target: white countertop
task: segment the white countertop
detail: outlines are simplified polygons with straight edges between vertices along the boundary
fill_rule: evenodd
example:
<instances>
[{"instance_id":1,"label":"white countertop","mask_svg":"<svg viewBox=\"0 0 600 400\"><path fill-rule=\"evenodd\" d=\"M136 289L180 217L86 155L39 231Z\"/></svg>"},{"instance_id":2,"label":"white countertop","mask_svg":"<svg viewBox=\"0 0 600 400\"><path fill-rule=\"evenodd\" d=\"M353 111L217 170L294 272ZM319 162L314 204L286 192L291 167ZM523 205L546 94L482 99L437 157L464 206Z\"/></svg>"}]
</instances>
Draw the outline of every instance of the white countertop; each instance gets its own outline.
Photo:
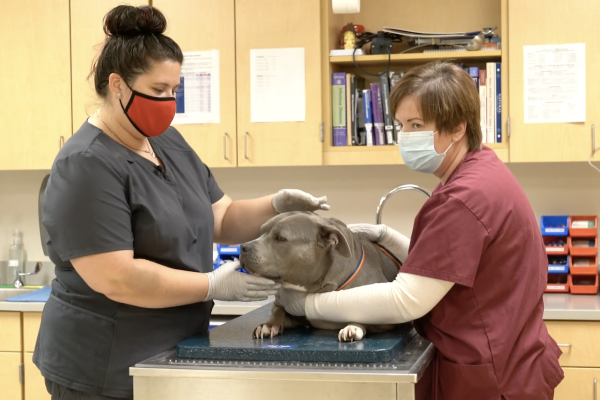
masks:
<instances>
[{"instance_id":1,"label":"white countertop","mask_svg":"<svg viewBox=\"0 0 600 400\"><path fill-rule=\"evenodd\" d=\"M577 320L600 321L600 296L596 295L576 295L551 293L553 294L543 294L545 309L543 318L546 320ZM273 301L272 295L268 300L257 302L231 302L215 301L212 315L242 315L260 307ZM0 311L40 312L43 310L45 303L37 302L12 302L0 301Z\"/></svg>"}]
</instances>

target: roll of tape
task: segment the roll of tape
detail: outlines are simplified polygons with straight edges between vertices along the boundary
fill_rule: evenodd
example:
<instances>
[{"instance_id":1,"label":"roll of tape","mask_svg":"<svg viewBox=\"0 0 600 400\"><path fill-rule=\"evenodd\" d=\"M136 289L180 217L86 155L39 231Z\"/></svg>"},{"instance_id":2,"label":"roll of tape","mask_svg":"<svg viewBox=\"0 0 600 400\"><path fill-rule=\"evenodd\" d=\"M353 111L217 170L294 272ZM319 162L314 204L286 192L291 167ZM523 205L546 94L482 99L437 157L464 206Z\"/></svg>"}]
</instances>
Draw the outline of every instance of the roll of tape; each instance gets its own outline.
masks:
<instances>
[{"instance_id":1,"label":"roll of tape","mask_svg":"<svg viewBox=\"0 0 600 400\"><path fill-rule=\"evenodd\" d=\"M360 0L332 0L332 6L334 14L345 14L360 13Z\"/></svg>"}]
</instances>

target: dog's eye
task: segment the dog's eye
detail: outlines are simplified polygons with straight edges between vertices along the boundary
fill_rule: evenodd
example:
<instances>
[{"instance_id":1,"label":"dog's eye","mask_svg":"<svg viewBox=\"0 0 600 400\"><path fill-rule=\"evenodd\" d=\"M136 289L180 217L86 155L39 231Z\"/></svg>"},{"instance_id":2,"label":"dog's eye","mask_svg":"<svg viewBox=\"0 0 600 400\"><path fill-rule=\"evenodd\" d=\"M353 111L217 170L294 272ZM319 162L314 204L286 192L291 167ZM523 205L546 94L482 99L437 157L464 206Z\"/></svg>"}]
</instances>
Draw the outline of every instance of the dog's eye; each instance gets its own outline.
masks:
<instances>
[{"instance_id":1,"label":"dog's eye","mask_svg":"<svg viewBox=\"0 0 600 400\"><path fill-rule=\"evenodd\" d=\"M277 235L276 238L276 240L280 242L284 242L288 240L287 239L279 235Z\"/></svg>"}]
</instances>

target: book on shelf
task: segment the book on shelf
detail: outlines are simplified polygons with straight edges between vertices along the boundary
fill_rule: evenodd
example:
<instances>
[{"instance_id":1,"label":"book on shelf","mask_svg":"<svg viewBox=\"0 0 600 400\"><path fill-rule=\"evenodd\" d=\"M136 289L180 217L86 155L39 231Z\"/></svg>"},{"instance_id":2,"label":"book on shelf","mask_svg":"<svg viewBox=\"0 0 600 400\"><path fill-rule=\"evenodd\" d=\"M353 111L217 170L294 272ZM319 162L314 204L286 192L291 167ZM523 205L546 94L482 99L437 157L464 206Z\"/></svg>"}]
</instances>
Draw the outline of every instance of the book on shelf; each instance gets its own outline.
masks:
<instances>
[{"instance_id":1,"label":"book on shelf","mask_svg":"<svg viewBox=\"0 0 600 400\"><path fill-rule=\"evenodd\" d=\"M347 132L346 109L346 73L340 72L336 72L332 74L332 120L333 146L345 146L347 143Z\"/></svg>"},{"instance_id":2,"label":"book on shelf","mask_svg":"<svg viewBox=\"0 0 600 400\"><path fill-rule=\"evenodd\" d=\"M383 115L382 104L381 89L379 83L370 83L371 93L372 108L373 116L373 120L375 140L375 145L385 145L386 143L384 119Z\"/></svg>"},{"instance_id":3,"label":"book on shelf","mask_svg":"<svg viewBox=\"0 0 600 400\"><path fill-rule=\"evenodd\" d=\"M487 128L487 73L486 69L479 69L479 88L480 110L480 126L482 134L482 143L487 143L487 135L486 137Z\"/></svg>"},{"instance_id":4,"label":"book on shelf","mask_svg":"<svg viewBox=\"0 0 600 400\"><path fill-rule=\"evenodd\" d=\"M380 74L380 80L381 94L383 115L384 119L384 126L386 143L389 145L395 144L394 133L394 127L393 118L392 114L390 110L390 80L388 74Z\"/></svg>"},{"instance_id":5,"label":"book on shelf","mask_svg":"<svg viewBox=\"0 0 600 400\"><path fill-rule=\"evenodd\" d=\"M496 130L495 143L502 143L502 96L501 73L501 63L496 61L495 66L495 72L496 86L495 85L496 92L495 115L496 123Z\"/></svg>"},{"instance_id":6,"label":"book on shelf","mask_svg":"<svg viewBox=\"0 0 600 400\"><path fill-rule=\"evenodd\" d=\"M366 132L365 131L366 141L366 146L374 146L373 116L372 111L372 105L371 98L372 98L370 89L363 89L363 106L365 126Z\"/></svg>"},{"instance_id":7,"label":"book on shelf","mask_svg":"<svg viewBox=\"0 0 600 400\"><path fill-rule=\"evenodd\" d=\"M465 66L460 65L472 78L479 95L480 107L480 126L482 134L482 143L502 143L502 111L501 88L502 84L501 75L501 62L487 62L484 68Z\"/></svg>"}]
</instances>

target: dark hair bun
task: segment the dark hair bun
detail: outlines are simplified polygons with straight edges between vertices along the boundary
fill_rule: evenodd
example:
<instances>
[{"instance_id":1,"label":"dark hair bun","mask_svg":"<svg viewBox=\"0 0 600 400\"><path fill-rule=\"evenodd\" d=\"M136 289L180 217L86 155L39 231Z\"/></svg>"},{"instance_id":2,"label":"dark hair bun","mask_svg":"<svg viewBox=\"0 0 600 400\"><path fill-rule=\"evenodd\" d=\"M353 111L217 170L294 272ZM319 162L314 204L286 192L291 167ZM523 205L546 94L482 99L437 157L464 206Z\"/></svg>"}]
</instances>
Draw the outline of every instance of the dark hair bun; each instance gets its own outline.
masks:
<instances>
[{"instance_id":1,"label":"dark hair bun","mask_svg":"<svg viewBox=\"0 0 600 400\"><path fill-rule=\"evenodd\" d=\"M132 36L153 34L158 35L162 34L166 29L167 22L165 16L157 9L151 6L142 6L138 7L121 5L114 8L105 15L104 22L104 31L107 35L118 36Z\"/></svg>"}]
</instances>

